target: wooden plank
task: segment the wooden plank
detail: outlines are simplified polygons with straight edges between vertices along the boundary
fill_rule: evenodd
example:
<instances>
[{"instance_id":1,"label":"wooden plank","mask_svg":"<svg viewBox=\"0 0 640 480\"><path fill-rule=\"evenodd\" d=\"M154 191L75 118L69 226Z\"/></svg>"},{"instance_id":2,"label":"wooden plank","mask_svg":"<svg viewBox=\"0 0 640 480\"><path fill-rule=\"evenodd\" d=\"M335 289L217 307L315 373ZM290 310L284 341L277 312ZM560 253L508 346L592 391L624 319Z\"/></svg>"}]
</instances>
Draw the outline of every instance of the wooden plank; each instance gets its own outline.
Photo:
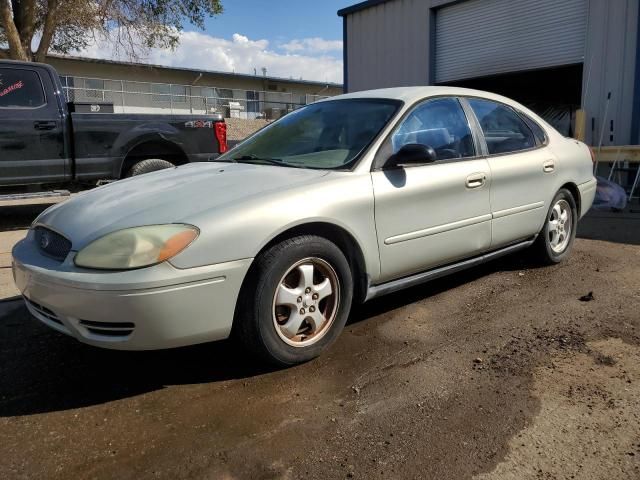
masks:
<instances>
[{"instance_id":1,"label":"wooden plank","mask_svg":"<svg viewBox=\"0 0 640 480\"><path fill-rule=\"evenodd\" d=\"M626 161L630 163L640 163L640 145L631 145L629 146L609 146L598 148L594 147L596 158L598 162L613 162L617 160L622 161Z\"/></svg>"},{"instance_id":2,"label":"wooden plank","mask_svg":"<svg viewBox=\"0 0 640 480\"><path fill-rule=\"evenodd\" d=\"M586 111L582 109L578 109L575 114L575 127L574 138L580 141L584 142L586 137Z\"/></svg>"}]
</instances>

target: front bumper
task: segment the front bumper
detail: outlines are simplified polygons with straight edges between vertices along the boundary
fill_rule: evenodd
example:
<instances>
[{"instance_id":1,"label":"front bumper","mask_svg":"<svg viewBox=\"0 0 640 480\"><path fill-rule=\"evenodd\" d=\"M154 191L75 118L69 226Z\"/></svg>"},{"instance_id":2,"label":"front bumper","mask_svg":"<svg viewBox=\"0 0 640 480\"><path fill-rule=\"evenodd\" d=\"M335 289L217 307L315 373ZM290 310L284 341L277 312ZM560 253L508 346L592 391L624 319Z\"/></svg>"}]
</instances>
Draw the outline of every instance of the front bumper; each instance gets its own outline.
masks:
<instances>
[{"instance_id":1,"label":"front bumper","mask_svg":"<svg viewBox=\"0 0 640 480\"><path fill-rule=\"evenodd\" d=\"M27 307L33 316L48 326L88 344L106 348L126 350L145 350L171 348L227 338L230 333L237 299L243 279L253 259L247 259L188 269L177 269L167 262L139 270L112 272L78 269L73 263L73 251L62 264L44 256L37 248L30 232L26 239L18 243L13 250L13 271L15 283L24 296Z\"/></svg>"}]
</instances>

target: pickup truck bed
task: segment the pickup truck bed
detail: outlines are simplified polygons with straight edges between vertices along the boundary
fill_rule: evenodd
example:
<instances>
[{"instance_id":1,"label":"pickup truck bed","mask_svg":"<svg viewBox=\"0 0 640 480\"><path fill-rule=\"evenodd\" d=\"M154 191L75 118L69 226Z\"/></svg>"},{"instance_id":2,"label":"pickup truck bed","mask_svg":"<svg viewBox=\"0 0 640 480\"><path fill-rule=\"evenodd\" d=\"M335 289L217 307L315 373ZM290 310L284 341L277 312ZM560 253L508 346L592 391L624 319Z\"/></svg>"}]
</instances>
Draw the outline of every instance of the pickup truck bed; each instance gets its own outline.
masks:
<instances>
[{"instance_id":1,"label":"pickup truck bed","mask_svg":"<svg viewBox=\"0 0 640 480\"><path fill-rule=\"evenodd\" d=\"M56 184L118 179L133 173L143 173L147 170L197 161L206 161L226 151L226 126L221 114L197 115L99 113L75 113L73 104L67 104L57 72L49 65L25 62L0 61L0 186ZM165 162L141 162L150 159L161 159Z\"/></svg>"}]
</instances>

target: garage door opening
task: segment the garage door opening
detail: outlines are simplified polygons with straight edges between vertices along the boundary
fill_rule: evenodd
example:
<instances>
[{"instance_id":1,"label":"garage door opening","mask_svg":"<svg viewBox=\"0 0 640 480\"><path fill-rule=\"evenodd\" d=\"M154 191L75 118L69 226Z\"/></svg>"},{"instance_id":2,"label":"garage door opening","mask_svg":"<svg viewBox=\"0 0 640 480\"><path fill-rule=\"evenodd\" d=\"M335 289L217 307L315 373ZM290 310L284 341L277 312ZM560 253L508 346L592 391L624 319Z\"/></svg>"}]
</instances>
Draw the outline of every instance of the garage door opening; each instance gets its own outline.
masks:
<instances>
[{"instance_id":1,"label":"garage door opening","mask_svg":"<svg viewBox=\"0 0 640 480\"><path fill-rule=\"evenodd\" d=\"M575 129L575 112L581 107L583 64L573 65L495 75L445 83L448 85L487 91L503 95L513 99L523 104L541 116L565 136L573 136Z\"/></svg>"}]
</instances>

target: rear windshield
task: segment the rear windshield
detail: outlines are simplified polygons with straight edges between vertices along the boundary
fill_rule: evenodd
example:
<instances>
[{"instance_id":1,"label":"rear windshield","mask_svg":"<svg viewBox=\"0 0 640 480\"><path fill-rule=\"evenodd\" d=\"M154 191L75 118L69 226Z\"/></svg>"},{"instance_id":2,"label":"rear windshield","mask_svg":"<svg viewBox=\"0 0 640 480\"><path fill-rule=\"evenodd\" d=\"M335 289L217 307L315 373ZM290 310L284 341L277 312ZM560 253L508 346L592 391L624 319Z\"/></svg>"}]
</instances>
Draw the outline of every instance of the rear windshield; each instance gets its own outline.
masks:
<instances>
[{"instance_id":1,"label":"rear windshield","mask_svg":"<svg viewBox=\"0 0 640 480\"><path fill-rule=\"evenodd\" d=\"M322 169L344 169L353 166L361 154L393 117L401 105L399 101L380 99L346 99L320 102L306 106L287 115L278 121L260 131L223 156L219 157L217 161L229 161L234 160L238 162L272 164L295 167Z\"/></svg>"},{"instance_id":2,"label":"rear windshield","mask_svg":"<svg viewBox=\"0 0 640 480\"><path fill-rule=\"evenodd\" d=\"M31 70L8 68L0 68L0 108L34 108L39 107L45 104L45 100L42 83L37 73Z\"/></svg>"}]
</instances>

